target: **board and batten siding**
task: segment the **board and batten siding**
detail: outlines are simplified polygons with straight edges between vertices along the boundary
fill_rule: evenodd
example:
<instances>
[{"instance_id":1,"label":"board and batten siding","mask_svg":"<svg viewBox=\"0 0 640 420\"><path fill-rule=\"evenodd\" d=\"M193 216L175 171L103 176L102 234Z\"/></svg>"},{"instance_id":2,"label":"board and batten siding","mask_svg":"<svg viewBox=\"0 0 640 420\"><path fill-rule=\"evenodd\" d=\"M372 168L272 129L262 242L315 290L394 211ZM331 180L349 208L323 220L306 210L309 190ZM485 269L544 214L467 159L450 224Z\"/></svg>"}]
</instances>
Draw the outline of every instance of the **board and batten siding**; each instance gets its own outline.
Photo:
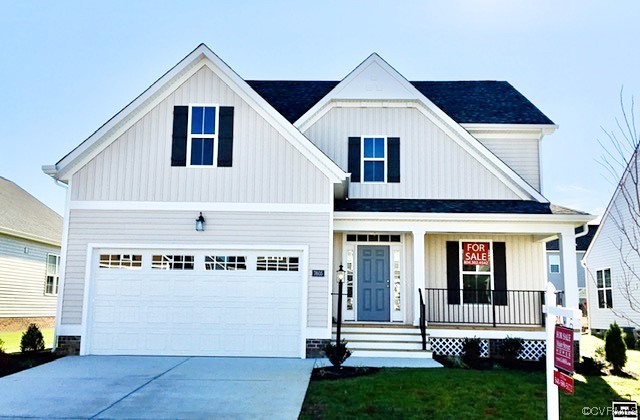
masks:
<instances>
[{"instance_id":1,"label":"board and batten siding","mask_svg":"<svg viewBox=\"0 0 640 420\"><path fill-rule=\"evenodd\" d=\"M444 199L520 199L516 194L473 156L460 146L427 117L415 108L375 108L337 107L332 109L303 133L344 170L348 171L348 138L352 136L366 136L370 135L400 137L400 183L350 183L350 198L421 198Z\"/></svg>"},{"instance_id":2,"label":"board and batten siding","mask_svg":"<svg viewBox=\"0 0 640 420\"><path fill-rule=\"evenodd\" d=\"M477 139L492 152L538 191L541 191L540 157L539 148L539 140L534 138L532 139L519 139L502 138L498 139L492 138L484 138L480 135L476 135Z\"/></svg>"},{"instance_id":3,"label":"board and batten siding","mask_svg":"<svg viewBox=\"0 0 640 420\"><path fill-rule=\"evenodd\" d=\"M56 315L57 295L45 295L45 285L47 254L53 254L60 255L60 247L40 243L11 236L0 234L0 317L4 318L25 317L51 317Z\"/></svg>"},{"instance_id":4,"label":"board and batten siding","mask_svg":"<svg viewBox=\"0 0 640 420\"><path fill-rule=\"evenodd\" d=\"M627 318L633 319L636 326L640 324L640 310L632 309L628 298L624 296L623 291L625 287L625 272L621 260L623 254L626 262L631 267L640 267L640 259L637 253L631 251L626 239L616 226L611 214L606 214L599 227L597 235L590 245L588 253L585 258L588 313L591 329L607 329L615 320L621 328L634 326ZM605 308L599 308L596 278L596 271L611 268L613 309ZM635 224L632 220L622 194L618 194L610 210L617 214L616 208L620 210L620 215L616 216L622 225L629 227ZM631 290L640 290L640 280L631 278ZM622 246L621 251L616 247Z\"/></svg>"},{"instance_id":5,"label":"board and batten siding","mask_svg":"<svg viewBox=\"0 0 640 420\"><path fill-rule=\"evenodd\" d=\"M327 177L212 71L203 66L166 98L140 119L123 134L72 176L71 200L198 202L298 203L331 203L333 188ZM172 126L174 105L186 105L208 103L234 107L234 145L232 167L217 168L205 167L171 167Z\"/></svg>"},{"instance_id":6,"label":"board and batten siding","mask_svg":"<svg viewBox=\"0 0 640 420\"><path fill-rule=\"evenodd\" d=\"M287 246L304 245L309 247L308 301L307 327L328 327L329 286L330 270L329 264L330 224L331 213L296 213L220 212L205 214L207 218L206 231L197 233L194 228L194 213L190 211L117 211L95 210L70 210L67 261L61 324L80 324L82 320L87 245L91 243L112 244L126 244L134 247L138 244L169 245L177 247L202 245L205 250L207 245L254 246ZM326 277L311 277L311 269L325 270Z\"/></svg>"},{"instance_id":7,"label":"board and batten siding","mask_svg":"<svg viewBox=\"0 0 640 420\"><path fill-rule=\"evenodd\" d=\"M427 234L425 240L425 251L427 255L427 264L426 268L428 288L447 288L446 255L446 241L475 240L491 240L495 242L505 242L507 273L507 290L534 290L541 291L545 290L546 280L546 268L545 243L537 242L529 235L488 235L484 234L450 235Z\"/></svg>"}]
</instances>

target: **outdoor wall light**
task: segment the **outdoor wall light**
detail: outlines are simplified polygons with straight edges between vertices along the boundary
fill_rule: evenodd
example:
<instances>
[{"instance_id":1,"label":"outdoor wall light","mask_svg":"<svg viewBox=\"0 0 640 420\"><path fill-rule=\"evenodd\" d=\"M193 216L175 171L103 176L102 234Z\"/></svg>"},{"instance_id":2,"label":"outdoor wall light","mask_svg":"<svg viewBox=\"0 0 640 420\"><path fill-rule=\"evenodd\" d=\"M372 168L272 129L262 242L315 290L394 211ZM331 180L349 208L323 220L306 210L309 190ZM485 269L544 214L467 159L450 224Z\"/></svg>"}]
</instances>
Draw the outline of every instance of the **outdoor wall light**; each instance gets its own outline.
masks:
<instances>
[{"instance_id":1,"label":"outdoor wall light","mask_svg":"<svg viewBox=\"0 0 640 420\"><path fill-rule=\"evenodd\" d=\"M204 231L205 220L201 211L200 214L198 218L196 220L196 231Z\"/></svg>"}]
</instances>

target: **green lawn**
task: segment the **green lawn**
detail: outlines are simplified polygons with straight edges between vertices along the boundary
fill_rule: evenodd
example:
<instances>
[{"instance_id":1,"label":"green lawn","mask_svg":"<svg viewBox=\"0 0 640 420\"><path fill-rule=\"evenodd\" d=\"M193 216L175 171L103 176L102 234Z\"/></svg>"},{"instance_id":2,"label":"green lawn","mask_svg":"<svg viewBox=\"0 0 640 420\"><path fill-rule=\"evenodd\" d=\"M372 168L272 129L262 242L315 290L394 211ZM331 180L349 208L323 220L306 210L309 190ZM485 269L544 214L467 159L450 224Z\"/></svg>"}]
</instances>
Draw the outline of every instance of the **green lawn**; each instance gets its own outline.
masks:
<instances>
[{"instance_id":1,"label":"green lawn","mask_svg":"<svg viewBox=\"0 0 640 420\"><path fill-rule=\"evenodd\" d=\"M336 381L312 381L308 390L301 414L301 418L361 418L365 417L384 418L480 418L485 416L504 418L546 418L546 392L544 372L527 372L500 369L484 371L444 369L384 369L373 375ZM640 381L631 378L605 377L585 377L576 374L575 396L570 396L560 392L561 418L583 418L582 407L610 407L613 400L621 400L620 394L630 394L636 401L640 400ZM640 373L640 351L629 351L630 368ZM589 342L584 345L585 349L591 350L597 342Z\"/></svg>"},{"instance_id":2,"label":"green lawn","mask_svg":"<svg viewBox=\"0 0 640 420\"><path fill-rule=\"evenodd\" d=\"M8 353L19 352L20 350L20 344L23 331L15 332L0 332L0 339L4 341L4 351ZM41 329L45 342L45 348L51 348L53 344L54 329Z\"/></svg>"}]
</instances>

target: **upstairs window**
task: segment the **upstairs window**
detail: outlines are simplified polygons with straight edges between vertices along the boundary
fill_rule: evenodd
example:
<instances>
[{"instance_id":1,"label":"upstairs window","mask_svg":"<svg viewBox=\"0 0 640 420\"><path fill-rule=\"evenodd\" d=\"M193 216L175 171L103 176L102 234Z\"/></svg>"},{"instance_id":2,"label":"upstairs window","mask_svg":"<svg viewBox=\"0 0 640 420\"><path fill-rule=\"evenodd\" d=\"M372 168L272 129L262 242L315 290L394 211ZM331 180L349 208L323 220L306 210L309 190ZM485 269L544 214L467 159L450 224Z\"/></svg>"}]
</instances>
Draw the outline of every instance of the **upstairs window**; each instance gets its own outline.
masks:
<instances>
[{"instance_id":1,"label":"upstairs window","mask_svg":"<svg viewBox=\"0 0 640 420\"><path fill-rule=\"evenodd\" d=\"M217 124L218 118L216 106L201 105L191 105L189 108L189 126L187 146L187 154L189 158L189 165L194 166L213 166L217 158Z\"/></svg>"},{"instance_id":2,"label":"upstairs window","mask_svg":"<svg viewBox=\"0 0 640 420\"><path fill-rule=\"evenodd\" d=\"M59 274L60 256L53 254L47 254L46 274L45 283L45 295L57 295L58 293Z\"/></svg>"},{"instance_id":3,"label":"upstairs window","mask_svg":"<svg viewBox=\"0 0 640 420\"><path fill-rule=\"evenodd\" d=\"M612 295L611 271L608 267L607 269L597 270L596 273L597 290L598 296L598 302L599 308L613 308Z\"/></svg>"},{"instance_id":4,"label":"upstairs window","mask_svg":"<svg viewBox=\"0 0 640 420\"><path fill-rule=\"evenodd\" d=\"M382 137L364 137L362 144L363 149L362 170L364 182L386 182L386 138Z\"/></svg>"}]
</instances>

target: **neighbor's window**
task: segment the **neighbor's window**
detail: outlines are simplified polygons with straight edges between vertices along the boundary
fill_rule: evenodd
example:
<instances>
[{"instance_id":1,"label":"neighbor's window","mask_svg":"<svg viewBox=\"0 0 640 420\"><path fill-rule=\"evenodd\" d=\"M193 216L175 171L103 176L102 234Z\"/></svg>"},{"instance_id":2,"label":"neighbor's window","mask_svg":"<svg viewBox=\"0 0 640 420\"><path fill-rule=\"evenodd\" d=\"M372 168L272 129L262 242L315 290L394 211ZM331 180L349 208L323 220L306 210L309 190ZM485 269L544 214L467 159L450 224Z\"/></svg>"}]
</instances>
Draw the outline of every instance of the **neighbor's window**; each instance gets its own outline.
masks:
<instances>
[{"instance_id":1,"label":"neighbor's window","mask_svg":"<svg viewBox=\"0 0 640 420\"><path fill-rule=\"evenodd\" d=\"M550 255L549 256L549 272L552 273L560 273L560 256L557 254L552 254Z\"/></svg>"},{"instance_id":2,"label":"neighbor's window","mask_svg":"<svg viewBox=\"0 0 640 420\"><path fill-rule=\"evenodd\" d=\"M246 256L205 256L205 270L246 270Z\"/></svg>"},{"instance_id":3,"label":"neighbor's window","mask_svg":"<svg viewBox=\"0 0 640 420\"><path fill-rule=\"evenodd\" d=\"M194 256L190 255L153 255L152 260L152 269L175 270L194 270Z\"/></svg>"},{"instance_id":4,"label":"neighbor's window","mask_svg":"<svg viewBox=\"0 0 640 420\"><path fill-rule=\"evenodd\" d=\"M217 132L216 128L217 118L217 106L199 106L191 105L189 108L189 122L188 148L189 164L193 166L213 166L216 160L217 138Z\"/></svg>"},{"instance_id":5,"label":"neighbor's window","mask_svg":"<svg viewBox=\"0 0 640 420\"><path fill-rule=\"evenodd\" d=\"M100 254L99 267L104 268L112 269L116 268L131 269L141 269L142 265L142 255L124 254Z\"/></svg>"},{"instance_id":6,"label":"neighbor's window","mask_svg":"<svg viewBox=\"0 0 640 420\"><path fill-rule=\"evenodd\" d=\"M57 295L58 293L59 274L60 256L53 254L47 254L46 274L45 287L45 294L52 295Z\"/></svg>"},{"instance_id":7,"label":"neighbor's window","mask_svg":"<svg viewBox=\"0 0 640 420\"><path fill-rule=\"evenodd\" d=\"M461 256L460 260L461 268L461 276L463 303L484 304L490 303L491 299L490 291L492 284L491 243L489 242L466 242L462 241L460 245Z\"/></svg>"},{"instance_id":8,"label":"neighbor's window","mask_svg":"<svg viewBox=\"0 0 640 420\"><path fill-rule=\"evenodd\" d=\"M257 271L299 271L299 257L273 257L259 256L257 259Z\"/></svg>"},{"instance_id":9,"label":"neighbor's window","mask_svg":"<svg viewBox=\"0 0 640 420\"><path fill-rule=\"evenodd\" d=\"M613 308L612 295L611 275L611 271L608 267L607 269L597 270L596 275L598 298L598 302L599 308Z\"/></svg>"},{"instance_id":10,"label":"neighbor's window","mask_svg":"<svg viewBox=\"0 0 640 420\"><path fill-rule=\"evenodd\" d=\"M364 182L386 182L386 138L382 137L365 137L362 143L363 151L362 170Z\"/></svg>"}]
</instances>

